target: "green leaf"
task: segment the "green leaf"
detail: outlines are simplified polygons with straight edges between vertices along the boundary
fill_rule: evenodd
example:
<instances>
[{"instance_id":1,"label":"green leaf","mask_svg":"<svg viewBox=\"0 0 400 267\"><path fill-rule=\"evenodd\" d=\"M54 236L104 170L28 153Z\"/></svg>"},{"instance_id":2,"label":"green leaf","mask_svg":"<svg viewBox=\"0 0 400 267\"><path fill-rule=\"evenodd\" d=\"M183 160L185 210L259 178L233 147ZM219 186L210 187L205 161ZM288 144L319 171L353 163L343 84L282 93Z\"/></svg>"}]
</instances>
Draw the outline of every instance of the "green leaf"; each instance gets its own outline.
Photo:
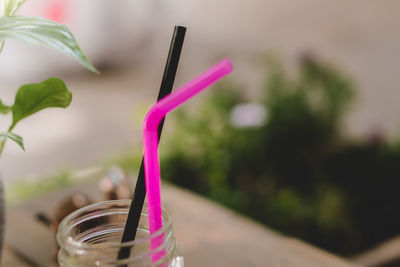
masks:
<instances>
[{"instance_id":1,"label":"green leaf","mask_svg":"<svg viewBox=\"0 0 400 267\"><path fill-rule=\"evenodd\" d=\"M20 7L26 0L2 0L1 3L2 12L4 16L13 16Z\"/></svg>"},{"instance_id":2,"label":"green leaf","mask_svg":"<svg viewBox=\"0 0 400 267\"><path fill-rule=\"evenodd\" d=\"M20 136L16 134L9 132L0 132L0 138L7 139L9 139L13 141L18 144L21 148L21 149L25 151L23 140L24 139Z\"/></svg>"},{"instance_id":3,"label":"green leaf","mask_svg":"<svg viewBox=\"0 0 400 267\"><path fill-rule=\"evenodd\" d=\"M37 17L6 16L0 18L0 41L3 41L7 39L17 39L31 43L44 45L52 48L71 56L93 72L98 73L98 72L81 50L75 38L69 29L65 26L49 20Z\"/></svg>"},{"instance_id":4,"label":"green leaf","mask_svg":"<svg viewBox=\"0 0 400 267\"><path fill-rule=\"evenodd\" d=\"M11 108L11 107L4 104L3 104L1 100L0 101L0 113L3 114L8 114L10 112Z\"/></svg>"},{"instance_id":5,"label":"green leaf","mask_svg":"<svg viewBox=\"0 0 400 267\"><path fill-rule=\"evenodd\" d=\"M35 84L29 84L21 86L17 92L14 105L11 108L13 117L13 121L10 129L13 129L18 122L26 117L31 115L43 109L53 107L58 107L65 108L70 105L72 98L71 92L67 89L65 84L62 80L55 78L51 78L41 83Z\"/></svg>"}]
</instances>

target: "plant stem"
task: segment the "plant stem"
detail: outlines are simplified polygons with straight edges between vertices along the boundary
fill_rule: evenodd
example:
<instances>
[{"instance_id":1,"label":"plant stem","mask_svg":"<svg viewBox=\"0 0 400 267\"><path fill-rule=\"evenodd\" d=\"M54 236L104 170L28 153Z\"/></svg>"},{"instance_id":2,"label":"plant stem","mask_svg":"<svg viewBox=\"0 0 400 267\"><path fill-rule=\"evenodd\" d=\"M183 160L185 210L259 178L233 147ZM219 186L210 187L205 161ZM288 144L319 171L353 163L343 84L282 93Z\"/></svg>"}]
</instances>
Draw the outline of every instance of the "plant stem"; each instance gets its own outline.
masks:
<instances>
[{"instance_id":1,"label":"plant stem","mask_svg":"<svg viewBox=\"0 0 400 267\"><path fill-rule=\"evenodd\" d=\"M3 139L0 143L0 156L1 156L6 142L7 140L8 139ZM10 133L13 129L15 126L15 124L13 124L9 127L8 132Z\"/></svg>"},{"instance_id":2,"label":"plant stem","mask_svg":"<svg viewBox=\"0 0 400 267\"><path fill-rule=\"evenodd\" d=\"M3 139L0 143L0 155L1 157L6 141L6 139Z\"/></svg>"},{"instance_id":3,"label":"plant stem","mask_svg":"<svg viewBox=\"0 0 400 267\"><path fill-rule=\"evenodd\" d=\"M4 42L3 40L0 46L0 54L2 52L5 44L5 40Z\"/></svg>"}]
</instances>

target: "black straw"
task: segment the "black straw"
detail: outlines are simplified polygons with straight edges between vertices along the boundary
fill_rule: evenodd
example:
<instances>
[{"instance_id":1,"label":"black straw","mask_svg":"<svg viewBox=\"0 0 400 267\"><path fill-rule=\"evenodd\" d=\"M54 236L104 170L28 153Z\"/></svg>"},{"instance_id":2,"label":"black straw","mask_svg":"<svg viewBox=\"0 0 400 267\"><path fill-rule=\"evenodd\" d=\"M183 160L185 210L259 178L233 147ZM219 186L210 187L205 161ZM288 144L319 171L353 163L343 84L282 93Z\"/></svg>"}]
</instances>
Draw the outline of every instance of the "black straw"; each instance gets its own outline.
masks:
<instances>
[{"instance_id":1,"label":"black straw","mask_svg":"<svg viewBox=\"0 0 400 267\"><path fill-rule=\"evenodd\" d=\"M185 36L186 28L181 26L175 26L175 27L165 68L157 101L159 101L167 95L171 93L175 78ZM138 226L146 194L145 185L144 163L142 158L142 161L138 177L134 193L127 219L124 230L121 242L127 242L135 239ZM130 247L120 249L118 259L126 259L130 254ZM159 140L160 138L164 122L164 118L160 124L158 130Z\"/></svg>"}]
</instances>

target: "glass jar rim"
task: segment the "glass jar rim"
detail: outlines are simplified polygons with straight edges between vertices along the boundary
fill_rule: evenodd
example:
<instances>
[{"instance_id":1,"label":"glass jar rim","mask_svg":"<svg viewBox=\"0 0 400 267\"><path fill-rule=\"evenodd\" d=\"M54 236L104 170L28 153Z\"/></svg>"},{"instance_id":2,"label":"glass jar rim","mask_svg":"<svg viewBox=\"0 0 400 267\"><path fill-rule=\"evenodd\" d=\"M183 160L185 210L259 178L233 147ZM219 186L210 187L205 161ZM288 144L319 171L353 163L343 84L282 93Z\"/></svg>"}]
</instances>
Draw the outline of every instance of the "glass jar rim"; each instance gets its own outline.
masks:
<instances>
[{"instance_id":1,"label":"glass jar rim","mask_svg":"<svg viewBox=\"0 0 400 267\"><path fill-rule=\"evenodd\" d=\"M73 228L67 226L75 219L79 218L79 215L87 211L98 208L108 205L123 205L127 206L127 214L131 205L131 199L121 199L119 200L114 200L99 202L86 206L73 212L65 217L60 224L57 231L56 238L58 243L61 247L66 246L74 247L78 249L82 249L86 250L97 249L93 244L76 241L72 237L68 237L68 230L64 231L60 231L60 229ZM172 221L170 216L166 209L162 207L163 226L159 230L154 233L142 238L138 238L134 240L126 242L108 242L106 247L113 248L120 248L129 247L143 243L148 242L152 239L162 235L162 234L172 230ZM148 215L147 212L142 211L141 215ZM147 207L147 203L145 203L143 208Z\"/></svg>"}]
</instances>

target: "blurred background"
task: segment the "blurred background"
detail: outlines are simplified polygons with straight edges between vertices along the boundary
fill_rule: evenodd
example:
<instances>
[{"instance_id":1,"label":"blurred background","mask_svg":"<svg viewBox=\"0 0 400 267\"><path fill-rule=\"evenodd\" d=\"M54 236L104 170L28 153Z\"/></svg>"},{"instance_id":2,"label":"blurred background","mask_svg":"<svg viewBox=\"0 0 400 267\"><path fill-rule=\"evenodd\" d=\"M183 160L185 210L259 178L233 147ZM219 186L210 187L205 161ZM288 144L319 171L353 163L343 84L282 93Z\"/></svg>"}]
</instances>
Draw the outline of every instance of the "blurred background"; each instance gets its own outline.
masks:
<instances>
[{"instance_id":1,"label":"blurred background","mask_svg":"<svg viewBox=\"0 0 400 267\"><path fill-rule=\"evenodd\" d=\"M141 154L140 125L146 110L156 99L174 25L180 24L188 28L175 86L176 88L222 58L230 57L236 69L230 78L186 107L169 116L160 150L163 167L163 178L223 204L281 232L298 237L330 251L346 256L358 254L400 233L400 198L398 192L400 184L400 111L399 100L400 38L399 1L255 0L246 2L237 0L192 0L182 1L36 0L27 2L20 11L21 15L45 17L69 26L86 54L100 71L101 75L92 74L71 59L52 50L15 41L8 41L0 57L1 99L9 104L20 84L38 82L50 76L62 77L73 94L73 103L67 110L44 110L15 128L15 132L25 137L26 153L10 142L6 146L0 166L7 187L30 183L46 183L41 178L64 170L85 168L102 164L118 163L133 171L137 170ZM2 118L0 126L5 127L11 118Z\"/></svg>"}]
</instances>

